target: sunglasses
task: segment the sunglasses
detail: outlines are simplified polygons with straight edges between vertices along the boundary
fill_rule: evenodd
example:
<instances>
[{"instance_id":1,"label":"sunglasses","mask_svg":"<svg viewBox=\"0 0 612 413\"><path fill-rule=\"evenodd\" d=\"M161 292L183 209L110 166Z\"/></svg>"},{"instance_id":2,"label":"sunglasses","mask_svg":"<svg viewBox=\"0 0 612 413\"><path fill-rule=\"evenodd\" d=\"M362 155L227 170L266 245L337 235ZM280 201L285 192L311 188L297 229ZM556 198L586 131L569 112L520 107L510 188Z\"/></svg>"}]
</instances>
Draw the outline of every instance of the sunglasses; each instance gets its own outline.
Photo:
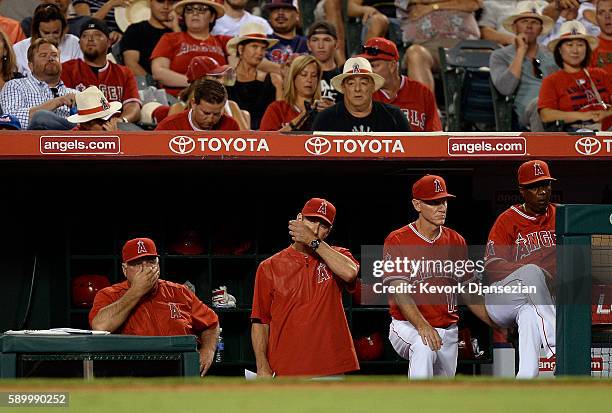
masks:
<instances>
[{"instance_id":1,"label":"sunglasses","mask_svg":"<svg viewBox=\"0 0 612 413\"><path fill-rule=\"evenodd\" d=\"M377 47L369 46L362 46L362 52L368 55L372 56L376 56L380 54L389 56L394 57L395 57L395 55L391 53L382 50Z\"/></svg>"},{"instance_id":2,"label":"sunglasses","mask_svg":"<svg viewBox=\"0 0 612 413\"><path fill-rule=\"evenodd\" d=\"M536 78L541 79L543 78L543 73L541 69L541 63L539 59L535 58L533 60L532 58L533 73Z\"/></svg>"},{"instance_id":3,"label":"sunglasses","mask_svg":"<svg viewBox=\"0 0 612 413\"><path fill-rule=\"evenodd\" d=\"M184 11L187 14L204 14L211 11L211 8L205 5L189 5L185 6Z\"/></svg>"}]
</instances>

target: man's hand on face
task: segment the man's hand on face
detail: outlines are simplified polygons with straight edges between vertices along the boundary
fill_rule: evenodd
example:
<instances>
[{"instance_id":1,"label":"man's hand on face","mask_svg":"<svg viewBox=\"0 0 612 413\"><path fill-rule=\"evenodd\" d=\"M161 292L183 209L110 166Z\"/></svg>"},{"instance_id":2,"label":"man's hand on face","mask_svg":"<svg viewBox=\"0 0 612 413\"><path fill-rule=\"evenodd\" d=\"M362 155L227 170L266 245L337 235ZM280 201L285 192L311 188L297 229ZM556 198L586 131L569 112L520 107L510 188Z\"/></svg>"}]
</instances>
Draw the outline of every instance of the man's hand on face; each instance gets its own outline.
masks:
<instances>
[{"instance_id":1,"label":"man's hand on face","mask_svg":"<svg viewBox=\"0 0 612 413\"><path fill-rule=\"evenodd\" d=\"M131 288L141 296L142 296L149 292L156 284L159 278L160 272L159 264L156 262L148 262L146 261L140 264L140 268L131 281Z\"/></svg>"},{"instance_id":2,"label":"man's hand on face","mask_svg":"<svg viewBox=\"0 0 612 413\"><path fill-rule=\"evenodd\" d=\"M293 241L304 244L308 247L310 243L318 238L316 234L305 224L303 220L290 220L288 228L289 228L289 233Z\"/></svg>"}]
</instances>

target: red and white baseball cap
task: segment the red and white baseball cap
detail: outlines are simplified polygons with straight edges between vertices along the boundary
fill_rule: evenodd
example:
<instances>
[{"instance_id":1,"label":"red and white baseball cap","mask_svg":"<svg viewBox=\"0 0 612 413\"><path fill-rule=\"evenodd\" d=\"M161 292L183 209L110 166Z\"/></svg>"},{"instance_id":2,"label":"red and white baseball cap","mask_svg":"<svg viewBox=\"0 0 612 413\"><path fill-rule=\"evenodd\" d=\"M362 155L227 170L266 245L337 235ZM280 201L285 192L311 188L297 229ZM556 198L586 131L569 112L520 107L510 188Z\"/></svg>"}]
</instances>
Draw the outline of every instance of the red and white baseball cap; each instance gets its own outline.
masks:
<instances>
[{"instance_id":1,"label":"red and white baseball cap","mask_svg":"<svg viewBox=\"0 0 612 413\"><path fill-rule=\"evenodd\" d=\"M556 179L551 177L547 163L541 160L532 160L522 164L518 170L518 179L519 185L529 185L541 181L546 180L555 181Z\"/></svg>"},{"instance_id":2,"label":"red and white baseball cap","mask_svg":"<svg viewBox=\"0 0 612 413\"><path fill-rule=\"evenodd\" d=\"M136 259L147 256L152 256L157 257L158 255L156 247L154 241L148 238L137 238L127 241L124 245L122 251L122 259L125 264Z\"/></svg>"},{"instance_id":3,"label":"red and white baseball cap","mask_svg":"<svg viewBox=\"0 0 612 413\"><path fill-rule=\"evenodd\" d=\"M312 217L317 217L321 218L327 222L330 226L333 225L336 213L336 209L334 205L330 202L324 199L320 198L312 198L305 204L301 212L303 216Z\"/></svg>"},{"instance_id":4,"label":"red and white baseball cap","mask_svg":"<svg viewBox=\"0 0 612 413\"><path fill-rule=\"evenodd\" d=\"M359 56L371 61L376 60L399 61L399 53L396 45L391 41L381 37L374 37L367 40L367 41L362 47L362 52Z\"/></svg>"},{"instance_id":5,"label":"red and white baseball cap","mask_svg":"<svg viewBox=\"0 0 612 413\"><path fill-rule=\"evenodd\" d=\"M221 65L214 59L208 56L197 56L192 58L188 66L186 74L188 82L191 83L207 75L216 76L220 76L231 70L235 70L231 66L227 65Z\"/></svg>"},{"instance_id":6,"label":"red and white baseball cap","mask_svg":"<svg viewBox=\"0 0 612 413\"><path fill-rule=\"evenodd\" d=\"M447 192L445 180L441 177L436 175L425 175L413 184L412 191L412 195L414 199L425 200L423 201L435 200L445 198L455 198L455 196Z\"/></svg>"}]
</instances>

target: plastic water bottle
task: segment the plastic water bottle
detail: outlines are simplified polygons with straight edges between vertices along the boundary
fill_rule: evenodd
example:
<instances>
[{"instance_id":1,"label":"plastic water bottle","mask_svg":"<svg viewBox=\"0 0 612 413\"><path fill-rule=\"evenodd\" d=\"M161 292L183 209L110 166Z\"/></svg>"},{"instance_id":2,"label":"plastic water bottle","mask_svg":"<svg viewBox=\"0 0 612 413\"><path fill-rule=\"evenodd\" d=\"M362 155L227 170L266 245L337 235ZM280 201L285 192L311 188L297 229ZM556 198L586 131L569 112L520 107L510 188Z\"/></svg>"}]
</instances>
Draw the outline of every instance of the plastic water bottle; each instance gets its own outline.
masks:
<instances>
[{"instance_id":1,"label":"plastic water bottle","mask_svg":"<svg viewBox=\"0 0 612 413\"><path fill-rule=\"evenodd\" d=\"M223 339L221 335L222 331L221 327L220 330L216 348L215 361L216 362L221 362L223 361L224 343Z\"/></svg>"}]
</instances>

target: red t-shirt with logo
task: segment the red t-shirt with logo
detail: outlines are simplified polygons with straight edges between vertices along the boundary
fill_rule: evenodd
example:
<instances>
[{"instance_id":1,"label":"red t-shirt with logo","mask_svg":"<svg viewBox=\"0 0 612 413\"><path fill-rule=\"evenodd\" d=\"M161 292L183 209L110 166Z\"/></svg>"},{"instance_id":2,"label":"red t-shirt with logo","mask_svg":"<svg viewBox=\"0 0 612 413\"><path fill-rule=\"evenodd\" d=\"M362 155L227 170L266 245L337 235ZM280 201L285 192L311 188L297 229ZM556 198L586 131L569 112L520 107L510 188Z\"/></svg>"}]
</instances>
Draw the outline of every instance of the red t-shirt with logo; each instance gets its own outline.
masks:
<instances>
[{"instance_id":1,"label":"red t-shirt with logo","mask_svg":"<svg viewBox=\"0 0 612 413\"><path fill-rule=\"evenodd\" d=\"M279 376L321 376L339 374L360 369L342 303L342 291L344 287L354 288L354 284L348 285L336 276L319 257L303 254L292 247L288 247L264 261L259 265L256 275L251 319L270 325L267 355L272 370ZM332 247L336 250L357 262L346 248Z\"/></svg>"},{"instance_id":2,"label":"red t-shirt with logo","mask_svg":"<svg viewBox=\"0 0 612 413\"><path fill-rule=\"evenodd\" d=\"M194 335L199 336L205 330L218 324L218 317L216 313L199 300L193 292L183 285L163 280L159 280L154 290L142 297L138 304L132 311L122 326L112 333L132 335L163 336L182 335ZM92 321L101 309L119 300L129 289L129 281L122 282L103 289L96 294L92 308L89 314L89 320L90 326Z\"/></svg>"},{"instance_id":3,"label":"red t-shirt with logo","mask_svg":"<svg viewBox=\"0 0 612 413\"><path fill-rule=\"evenodd\" d=\"M158 124L155 130L200 130L195 125L191 119L192 109L186 110L174 115L167 117ZM239 126L234 119L223 114L217 124L210 130L240 130Z\"/></svg>"},{"instance_id":4,"label":"red t-shirt with logo","mask_svg":"<svg viewBox=\"0 0 612 413\"><path fill-rule=\"evenodd\" d=\"M485 258L485 266L488 279L491 283L501 280L522 266L528 264L535 264L544 269L554 276L556 272L556 234L555 229L556 205L550 204L544 214L535 216L527 213L521 205L515 205L506 210L498 217L491 230L488 239Z\"/></svg>"},{"instance_id":5,"label":"red t-shirt with logo","mask_svg":"<svg viewBox=\"0 0 612 413\"><path fill-rule=\"evenodd\" d=\"M426 86L419 82L411 79L405 76L401 76L401 84L397 96L393 99L384 91L380 89L374 93L373 98L374 100L394 105L399 107L405 115L413 132L434 131L442 131L441 121L438 113L434 95Z\"/></svg>"},{"instance_id":6,"label":"red t-shirt with logo","mask_svg":"<svg viewBox=\"0 0 612 413\"><path fill-rule=\"evenodd\" d=\"M580 111L581 108L589 104L594 104L598 102L588 77L583 70L575 73L569 73L563 70L560 70L548 76L543 80L539 95L538 109L546 108L570 112L571 111ZM605 70L598 68L589 68L588 71L604 103L608 104L612 104L612 78ZM606 130L612 126L612 116L609 116L602 121L602 129Z\"/></svg>"},{"instance_id":7,"label":"red t-shirt with logo","mask_svg":"<svg viewBox=\"0 0 612 413\"><path fill-rule=\"evenodd\" d=\"M609 77L612 77L612 40L603 39L601 35L598 38L599 42L598 46L595 50L592 56L591 66L603 69L607 72Z\"/></svg>"},{"instance_id":8,"label":"red t-shirt with logo","mask_svg":"<svg viewBox=\"0 0 612 413\"><path fill-rule=\"evenodd\" d=\"M178 73L185 74L189 64L194 57L199 56L208 56L216 60L220 66L227 64L227 58L226 43L233 37L224 35L211 35L205 40L196 39L186 32L176 32L174 33L167 33L163 35L152 52L150 59L153 60L159 57L164 57L170 59L170 69ZM177 96L182 88L168 87L164 87L170 94Z\"/></svg>"},{"instance_id":9,"label":"red t-shirt with logo","mask_svg":"<svg viewBox=\"0 0 612 413\"><path fill-rule=\"evenodd\" d=\"M413 223L412 223L390 233L384 241L384 257L386 261L406 258L420 260L443 260L464 261L468 258L466 241L460 234L449 228L442 226L436 239L430 240L420 234ZM427 283L431 286L452 286L468 282L473 278L473 274L469 273L459 276L453 272L437 271L430 266L430 270L418 270L414 277L407 273L392 273L385 276L384 283L388 284L394 280L403 280L415 286L416 291L411 295L423 317L434 327L445 328L458 321L459 317L457 310L457 295L435 294L420 291L419 283ZM395 300L394 295L389 295L390 315L397 320L406 320Z\"/></svg>"},{"instance_id":10,"label":"red t-shirt with logo","mask_svg":"<svg viewBox=\"0 0 612 413\"><path fill-rule=\"evenodd\" d=\"M269 105L264 114L260 124L260 131L277 131L297 117L301 113L297 111L296 107L283 100L279 101L275 101Z\"/></svg>"},{"instance_id":11,"label":"red t-shirt with logo","mask_svg":"<svg viewBox=\"0 0 612 413\"><path fill-rule=\"evenodd\" d=\"M120 65L107 61L107 64L96 73L92 69L87 63L80 59L74 59L63 63L62 68L61 79L67 87L82 91L91 86L95 86L100 89L108 101L115 101L120 102L124 105L132 102L141 103L135 78L131 71L125 66Z\"/></svg>"}]
</instances>

